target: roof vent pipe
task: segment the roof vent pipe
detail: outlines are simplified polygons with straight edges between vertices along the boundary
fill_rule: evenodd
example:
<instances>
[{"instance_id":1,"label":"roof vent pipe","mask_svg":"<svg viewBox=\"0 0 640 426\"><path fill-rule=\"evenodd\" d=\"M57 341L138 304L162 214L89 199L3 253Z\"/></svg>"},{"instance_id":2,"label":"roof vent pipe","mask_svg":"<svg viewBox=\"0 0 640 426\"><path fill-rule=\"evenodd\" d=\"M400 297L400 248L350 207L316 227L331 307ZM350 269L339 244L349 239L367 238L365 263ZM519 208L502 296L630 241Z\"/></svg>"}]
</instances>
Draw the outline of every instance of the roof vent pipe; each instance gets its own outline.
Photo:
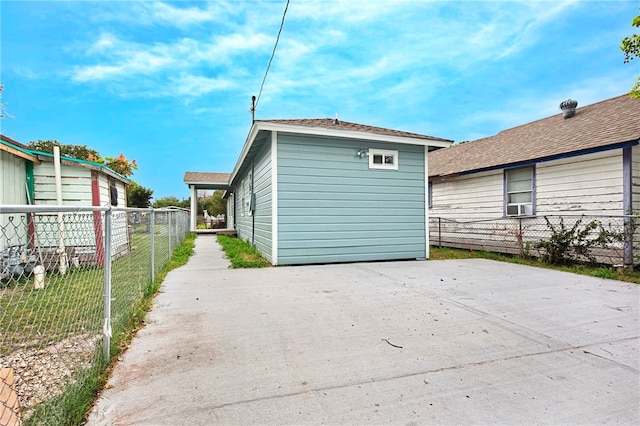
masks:
<instances>
[{"instance_id":1,"label":"roof vent pipe","mask_svg":"<svg viewBox=\"0 0 640 426\"><path fill-rule=\"evenodd\" d=\"M338 117L338 113L336 111L335 118L333 124L336 125L340 125L340 122Z\"/></svg>"},{"instance_id":2,"label":"roof vent pipe","mask_svg":"<svg viewBox=\"0 0 640 426\"><path fill-rule=\"evenodd\" d=\"M568 99L568 100L561 102L559 107L563 112L563 118L565 119L573 117L575 114L578 103L576 100Z\"/></svg>"}]
</instances>

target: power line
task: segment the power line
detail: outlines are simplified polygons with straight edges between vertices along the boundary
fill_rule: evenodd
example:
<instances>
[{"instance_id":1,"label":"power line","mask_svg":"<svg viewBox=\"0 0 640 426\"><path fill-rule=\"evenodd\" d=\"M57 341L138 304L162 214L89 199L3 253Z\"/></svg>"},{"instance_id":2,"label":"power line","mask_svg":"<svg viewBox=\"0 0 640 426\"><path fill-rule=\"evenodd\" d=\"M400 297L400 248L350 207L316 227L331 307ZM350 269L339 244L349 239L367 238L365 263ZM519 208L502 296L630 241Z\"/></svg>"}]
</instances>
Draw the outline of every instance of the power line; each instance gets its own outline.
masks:
<instances>
[{"instance_id":1,"label":"power line","mask_svg":"<svg viewBox=\"0 0 640 426\"><path fill-rule=\"evenodd\" d=\"M260 87L259 93L255 102L252 106L251 112L254 113L260 99L267 76L272 62L275 55L276 50L280 37L283 27L290 0L287 0L279 30L277 36L271 56L266 69L265 74Z\"/></svg>"}]
</instances>

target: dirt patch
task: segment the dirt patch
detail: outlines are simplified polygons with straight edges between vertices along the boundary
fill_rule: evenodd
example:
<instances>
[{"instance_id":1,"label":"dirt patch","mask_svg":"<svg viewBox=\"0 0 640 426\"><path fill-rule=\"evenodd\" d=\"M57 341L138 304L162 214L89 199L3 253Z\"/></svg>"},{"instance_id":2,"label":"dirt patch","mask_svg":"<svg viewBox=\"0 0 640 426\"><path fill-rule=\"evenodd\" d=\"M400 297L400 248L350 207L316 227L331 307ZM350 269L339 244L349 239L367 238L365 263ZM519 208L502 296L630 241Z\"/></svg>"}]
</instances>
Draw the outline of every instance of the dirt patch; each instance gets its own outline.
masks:
<instances>
[{"instance_id":1,"label":"dirt patch","mask_svg":"<svg viewBox=\"0 0 640 426\"><path fill-rule=\"evenodd\" d=\"M81 335L71 337L43 348L26 348L17 350L10 354L0 356L0 367L12 369L15 378L13 385L19 401L21 417L24 421L31 416L35 406L61 393L66 385L74 381L77 373L91 367L96 355L96 345L101 337L98 336Z\"/></svg>"}]
</instances>

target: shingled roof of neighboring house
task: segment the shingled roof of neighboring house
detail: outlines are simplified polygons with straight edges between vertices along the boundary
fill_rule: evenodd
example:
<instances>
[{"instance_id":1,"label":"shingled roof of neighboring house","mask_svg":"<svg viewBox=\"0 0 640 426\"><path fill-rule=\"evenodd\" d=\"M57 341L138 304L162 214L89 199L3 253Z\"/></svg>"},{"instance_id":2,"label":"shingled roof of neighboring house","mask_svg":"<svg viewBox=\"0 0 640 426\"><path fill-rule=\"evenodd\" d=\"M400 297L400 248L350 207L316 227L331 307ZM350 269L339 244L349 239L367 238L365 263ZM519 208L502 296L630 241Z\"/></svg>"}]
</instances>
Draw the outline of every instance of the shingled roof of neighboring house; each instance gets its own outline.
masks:
<instances>
[{"instance_id":1,"label":"shingled roof of neighboring house","mask_svg":"<svg viewBox=\"0 0 640 426\"><path fill-rule=\"evenodd\" d=\"M502 131L497 135L436 150L429 154L429 176L446 176L487 170L530 162L548 160L574 154L586 153L640 141L640 100L631 98L627 94L576 109L575 117L564 119L562 113L516 127Z\"/></svg>"},{"instance_id":2,"label":"shingled roof of neighboring house","mask_svg":"<svg viewBox=\"0 0 640 426\"><path fill-rule=\"evenodd\" d=\"M184 183L226 183L229 181L230 175L229 173L219 173L197 172L185 172L184 179Z\"/></svg>"},{"instance_id":3,"label":"shingled roof of neighboring house","mask_svg":"<svg viewBox=\"0 0 640 426\"><path fill-rule=\"evenodd\" d=\"M396 130L354 123L330 118L322 118L320 119L284 119L262 120L256 120L256 122L275 123L314 128L331 129L336 130L353 131L401 137L449 142L453 142L448 139L441 138L420 134Z\"/></svg>"}]
</instances>

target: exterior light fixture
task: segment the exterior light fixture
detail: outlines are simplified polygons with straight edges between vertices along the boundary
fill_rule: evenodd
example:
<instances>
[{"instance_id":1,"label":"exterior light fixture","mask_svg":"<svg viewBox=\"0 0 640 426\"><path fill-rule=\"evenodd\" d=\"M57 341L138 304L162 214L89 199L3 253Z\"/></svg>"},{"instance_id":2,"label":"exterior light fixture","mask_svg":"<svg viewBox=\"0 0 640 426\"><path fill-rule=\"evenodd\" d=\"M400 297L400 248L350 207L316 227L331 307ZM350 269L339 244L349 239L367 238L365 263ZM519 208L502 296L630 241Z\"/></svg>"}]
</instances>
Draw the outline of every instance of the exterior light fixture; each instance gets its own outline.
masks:
<instances>
[{"instance_id":1,"label":"exterior light fixture","mask_svg":"<svg viewBox=\"0 0 640 426\"><path fill-rule=\"evenodd\" d=\"M365 158L364 157L369 155L370 154L366 151L362 149L361 149L355 154L361 158Z\"/></svg>"}]
</instances>

